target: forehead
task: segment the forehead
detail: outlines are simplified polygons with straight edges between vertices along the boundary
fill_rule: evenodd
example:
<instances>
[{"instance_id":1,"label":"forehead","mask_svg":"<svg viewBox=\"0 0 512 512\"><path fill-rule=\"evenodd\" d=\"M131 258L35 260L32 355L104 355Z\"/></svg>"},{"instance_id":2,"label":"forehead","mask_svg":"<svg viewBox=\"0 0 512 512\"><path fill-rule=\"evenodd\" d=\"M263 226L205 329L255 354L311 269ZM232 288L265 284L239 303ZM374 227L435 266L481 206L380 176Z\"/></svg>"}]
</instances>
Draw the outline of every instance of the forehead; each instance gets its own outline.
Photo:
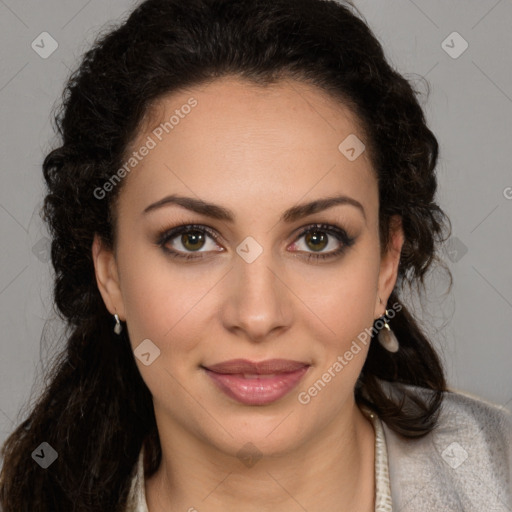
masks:
<instances>
[{"instance_id":1,"label":"forehead","mask_svg":"<svg viewBox=\"0 0 512 512\"><path fill-rule=\"evenodd\" d=\"M293 203L309 192L318 191L316 195L332 194L334 188L343 193L362 194L365 189L376 188L376 181L368 153L364 150L354 161L347 158L345 141L357 140L365 144L365 136L357 118L350 109L318 88L302 82L286 80L264 87L231 77L164 96L151 106L129 151L138 151L145 146L151 147L128 174L124 188L135 189L148 201L166 193L173 193L177 189L213 202L231 201L238 195L250 194L252 198L275 195Z\"/></svg>"}]
</instances>

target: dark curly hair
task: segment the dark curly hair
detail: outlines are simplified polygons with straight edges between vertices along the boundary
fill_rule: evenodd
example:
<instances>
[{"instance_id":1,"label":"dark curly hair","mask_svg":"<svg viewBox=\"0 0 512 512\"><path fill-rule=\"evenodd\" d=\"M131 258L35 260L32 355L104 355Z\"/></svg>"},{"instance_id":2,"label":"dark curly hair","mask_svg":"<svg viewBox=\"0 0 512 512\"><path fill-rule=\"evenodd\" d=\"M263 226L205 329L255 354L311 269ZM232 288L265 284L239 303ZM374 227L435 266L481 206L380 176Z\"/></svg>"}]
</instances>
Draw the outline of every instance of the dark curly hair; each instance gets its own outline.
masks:
<instances>
[{"instance_id":1,"label":"dark curly hair","mask_svg":"<svg viewBox=\"0 0 512 512\"><path fill-rule=\"evenodd\" d=\"M441 361L417 322L398 297L406 284L421 287L434 260L443 265L436 253L446 227L451 231L450 221L435 201L438 142L428 126L412 85L388 64L381 46L353 4L319 0L145 0L122 22L98 37L68 81L54 119L60 145L44 158L43 169L48 190L42 212L52 235L51 259L55 271L54 295L57 308L68 326L66 347L53 362L45 388L26 418L1 447L4 463L0 478L0 504L5 512L123 511L137 459L144 442L146 475L154 474L161 460L161 450L150 391L140 376L125 328L120 342L112 330L113 321L97 288L91 250L94 234L98 234L108 247L115 245L116 203L121 184L100 201L94 194L121 166L150 109L165 95L186 87L209 83L221 77L233 76L264 87L287 77L317 86L351 109L360 121L379 187L379 230L382 252L388 247L391 215L400 214L405 237L397 282L388 302L402 304L391 324L401 345L397 353L386 352L378 343L372 343L355 390L357 403L371 406L389 427L403 436L422 437L435 427L446 386ZM59 453L56 462L46 472L33 462L30 454L45 440Z\"/></svg>"}]
</instances>

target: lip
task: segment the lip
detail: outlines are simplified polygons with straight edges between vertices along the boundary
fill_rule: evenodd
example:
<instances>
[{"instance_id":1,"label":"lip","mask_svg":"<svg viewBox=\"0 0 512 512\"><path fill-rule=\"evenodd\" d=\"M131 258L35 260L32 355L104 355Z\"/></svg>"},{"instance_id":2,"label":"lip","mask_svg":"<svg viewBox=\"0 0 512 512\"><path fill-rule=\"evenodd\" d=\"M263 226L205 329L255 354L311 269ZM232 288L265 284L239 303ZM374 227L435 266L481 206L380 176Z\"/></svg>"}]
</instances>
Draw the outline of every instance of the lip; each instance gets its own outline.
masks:
<instances>
[{"instance_id":1,"label":"lip","mask_svg":"<svg viewBox=\"0 0 512 512\"><path fill-rule=\"evenodd\" d=\"M263 405L274 402L288 394L299 382L309 369L310 365L302 362L280 359L275 359L257 362L240 359L228 361L202 368L218 388L228 396L241 403L248 405ZM244 378L244 374L249 375Z\"/></svg>"}]
</instances>

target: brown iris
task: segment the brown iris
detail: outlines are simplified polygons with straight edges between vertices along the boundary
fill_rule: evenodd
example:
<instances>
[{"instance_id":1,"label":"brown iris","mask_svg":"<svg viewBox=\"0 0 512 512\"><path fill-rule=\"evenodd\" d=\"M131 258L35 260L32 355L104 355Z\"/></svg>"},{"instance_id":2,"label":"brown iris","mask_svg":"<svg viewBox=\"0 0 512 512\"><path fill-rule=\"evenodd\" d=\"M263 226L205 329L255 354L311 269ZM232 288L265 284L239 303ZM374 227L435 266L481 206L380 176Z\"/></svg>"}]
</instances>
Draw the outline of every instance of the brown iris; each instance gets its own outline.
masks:
<instances>
[{"instance_id":1,"label":"brown iris","mask_svg":"<svg viewBox=\"0 0 512 512\"><path fill-rule=\"evenodd\" d=\"M204 233L197 231L190 231L186 233L181 235L181 242L185 248L192 251L200 249L204 244L205 240Z\"/></svg>"},{"instance_id":2,"label":"brown iris","mask_svg":"<svg viewBox=\"0 0 512 512\"><path fill-rule=\"evenodd\" d=\"M305 239L306 243L314 250L320 250L324 249L328 242L328 238L325 233L319 231L311 232L305 235ZM312 241L313 246L309 245Z\"/></svg>"}]
</instances>

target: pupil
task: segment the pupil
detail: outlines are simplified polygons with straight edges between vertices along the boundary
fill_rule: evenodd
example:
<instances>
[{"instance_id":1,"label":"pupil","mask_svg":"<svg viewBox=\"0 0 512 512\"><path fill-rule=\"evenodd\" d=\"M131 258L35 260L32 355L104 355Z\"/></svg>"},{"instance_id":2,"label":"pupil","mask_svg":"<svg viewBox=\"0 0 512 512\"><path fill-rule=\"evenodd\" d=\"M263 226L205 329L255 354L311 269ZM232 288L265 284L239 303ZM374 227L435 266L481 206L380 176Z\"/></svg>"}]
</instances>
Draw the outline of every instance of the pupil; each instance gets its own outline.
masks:
<instances>
[{"instance_id":1,"label":"pupil","mask_svg":"<svg viewBox=\"0 0 512 512\"><path fill-rule=\"evenodd\" d=\"M308 233L306 236L306 243L314 242L312 244L316 244L320 243L321 244L320 248L317 244L316 248L315 246L311 247L316 250L318 249L320 250L324 248L326 246L327 238L324 233L318 232L311 232L313 233Z\"/></svg>"}]
</instances>

